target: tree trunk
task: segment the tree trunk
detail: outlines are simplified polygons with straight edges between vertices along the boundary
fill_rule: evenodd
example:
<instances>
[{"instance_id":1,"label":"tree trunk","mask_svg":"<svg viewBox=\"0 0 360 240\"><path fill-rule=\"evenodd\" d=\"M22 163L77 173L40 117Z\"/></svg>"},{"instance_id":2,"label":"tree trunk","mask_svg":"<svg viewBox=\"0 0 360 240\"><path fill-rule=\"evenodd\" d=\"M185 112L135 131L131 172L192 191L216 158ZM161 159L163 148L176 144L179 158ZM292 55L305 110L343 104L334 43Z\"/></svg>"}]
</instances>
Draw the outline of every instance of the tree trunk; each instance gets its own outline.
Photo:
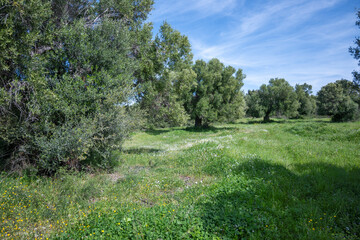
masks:
<instances>
[{"instance_id":1,"label":"tree trunk","mask_svg":"<svg viewBox=\"0 0 360 240\"><path fill-rule=\"evenodd\" d=\"M264 122L269 122L270 120L270 112L266 112L265 116L264 117Z\"/></svg>"},{"instance_id":2,"label":"tree trunk","mask_svg":"<svg viewBox=\"0 0 360 240\"><path fill-rule=\"evenodd\" d=\"M195 121L195 127L202 127L202 119L200 117L196 116Z\"/></svg>"}]
</instances>

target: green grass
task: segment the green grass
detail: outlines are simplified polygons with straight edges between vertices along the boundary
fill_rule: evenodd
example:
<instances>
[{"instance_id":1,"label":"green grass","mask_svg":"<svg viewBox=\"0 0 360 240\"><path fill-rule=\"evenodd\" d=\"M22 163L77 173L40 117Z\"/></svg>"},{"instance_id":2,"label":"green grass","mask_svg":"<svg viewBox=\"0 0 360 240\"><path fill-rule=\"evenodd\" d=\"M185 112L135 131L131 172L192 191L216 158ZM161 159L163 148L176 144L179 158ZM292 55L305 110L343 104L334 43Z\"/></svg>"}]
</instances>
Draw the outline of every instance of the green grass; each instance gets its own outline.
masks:
<instances>
[{"instance_id":1,"label":"green grass","mask_svg":"<svg viewBox=\"0 0 360 240\"><path fill-rule=\"evenodd\" d=\"M61 173L54 178L26 177L14 177L2 173L0 183L0 212L2 218L0 224L0 238L6 239L190 239L360 239L360 122L346 123L331 123L326 119L287 121L279 120L266 124L246 119L236 124L216 125L209 129L201 130L190 128L161 129L135 133L124 145L124 151L119 158L119 164L111 174L101 172L94 174L77 173L69 174Z\"/></svg>"}]
</instances>

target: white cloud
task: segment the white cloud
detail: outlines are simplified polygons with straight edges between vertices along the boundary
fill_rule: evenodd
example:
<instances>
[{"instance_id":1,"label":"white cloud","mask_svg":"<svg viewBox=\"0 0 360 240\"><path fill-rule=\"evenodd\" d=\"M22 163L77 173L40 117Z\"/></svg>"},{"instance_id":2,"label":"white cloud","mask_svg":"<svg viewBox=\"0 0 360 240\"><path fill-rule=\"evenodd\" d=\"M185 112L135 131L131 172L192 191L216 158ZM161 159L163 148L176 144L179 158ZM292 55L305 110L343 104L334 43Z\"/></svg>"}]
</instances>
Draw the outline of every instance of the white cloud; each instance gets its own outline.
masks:
<instances>
[{"instance_id":1,"label":"white cloud","mask_svg":"<svg viewBox=\"0 0 360 240\"><path fill-rule=\"evenodd\" d=\"M155 9L151 15L150 18L151 21L161 21L165 20L178 19L183 17L181 16L189 13L193 13L191 18L182 18L189 22L195 21L202 18L208 17L212 15L221 13L222 14L227 13L237 5L244 1L228 0L199 0L195 1L191 0L163 0L161 1L156 1L155 5Z\"/></svg>"},{"instance_id":2,"label":"white cloud","mask_svg":"<svg viewBox=\"0 0 360 240\"><path fill-rule=\"evenodd\" d=\"M307 82L313 85L315 92L328 82L343 78L352 79L351 72L357 68L356 62L349 54L347 49L351 45L358 31L354 25L356 20L355 11L342 12L341 16L337 14L337 7L344 3L350 5L350 0L289 0L253 1L245 1L227 0L223 1L211 0L202 0L196 1L185 0L181 1L161 1L158 5L158 16L163 19L170 18L183 25L192 45L195 59L201 58L207 60L216 57L228 65L243 68L248 77L244 82L247 89L256 88L274 77L284 77L293 84ZM223 22L222 15L226 21L219 24L217 31L210 36L208 31L213 27L206 24L206 19L213 23L213 19L218 16Z\"/></svg>"}]
</instances>

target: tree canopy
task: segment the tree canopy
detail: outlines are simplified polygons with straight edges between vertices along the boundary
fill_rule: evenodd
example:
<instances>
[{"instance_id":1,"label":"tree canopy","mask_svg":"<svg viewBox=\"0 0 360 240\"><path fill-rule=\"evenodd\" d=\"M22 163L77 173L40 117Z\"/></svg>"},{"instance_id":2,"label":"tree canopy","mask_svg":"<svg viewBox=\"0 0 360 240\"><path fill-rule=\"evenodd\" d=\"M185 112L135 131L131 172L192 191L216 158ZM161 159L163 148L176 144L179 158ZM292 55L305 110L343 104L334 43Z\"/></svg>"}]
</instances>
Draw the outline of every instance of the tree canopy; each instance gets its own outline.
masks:
<instances>
[{"instance_id":1,"label":"tree canopy","mask_svg":"<svg viewBox=\"0 0 360 240\"><path fill-rule=\"evenodd\" d=\"M261 101L259 93L259 90L249 90L245 97L246 103L247 108L246 111L247 116L251 117L256 118L264 117L264 107L265 106L261 105Z\"/></svg>"},{"instance_id":2,"label":"tree canopy","mask_svg":"<svg viewBox=\"0 0 360 240\"><path fill-rule=\"evenodd\" d=\"M358 65L360 66L360 38L358 37L356 37L355 40L355 46L349 48L349 51L354 58L359 61ZM358 87L360 87L360 73L357 71L353 71L354 80L354 84ZM358 19L355 24L360 28L360 9L357 13L357 17Z\"/></svg>"},{"instance_id":3,"label":"tree canopy","mask_svg":"<svg viewBox=\"0 0 360 240\"><path fill-rule=\"evenodd\" d=\"M296 117L298 114L299 102L294 91L294 89L285 79L281 78L270 79L270 80L268 85L262 84L258 92L260 100L260 104L264 110L264 121L269 121L271 115L284 115L288 117Z\"/></svg>"},{"instance_id":4,"label":"tree canopy","mask_svg":"<svg viewBox=\"0 0 360 240\"><path fill-rule=\"evenodd\" d=\"M315 97L311 95L312 93L312 86L305 83L301 85L296 83L295 87L295 92L298 100L300 104L299 107L298 111L299 115L304 116L308 116L312 115L316 113L316 101Z\"/></svg>"},{"instance_id":5,"label":"tree canopy","mask_svg":"<svg viewBox=\"0 0 360 240\"><path fill-rule=\"evenodd\" d=\"M318 93L318 102L319 114L324 115L328 115L332 117L332 120L337 122L354 120L358 118L359 112L359 104L358 104L360 93L355 85L350 81L342 79L337 81L334 83L330 83L323 87L321 89Z\"/></svg>"},{"instance_id":6,"label":"tree canopy","mask_svg":"<svg viewBox=\"0 0 360 240\"><path fill-rule=\"evenodd\" d=\"M189 117L184 108L184 100L188 98L190 90L195 83L195 74L192 68L192 57L191 46L186 36L182 35L179 31L174 30L166 21L160 28L159 34L154 39L149 41L149 46L141 60L139 73L137 75L137 84L139 87L138 101L141 107L147 114L147 118L150 125L155 127L176 126L186 124Z\"/></svg>"},{"instance_id":7,"label":"tree canopy","mask_svg":"<svg viewBox=\"0 0 360 240\"><path fill-rule=\"evenodd\" d=\"M237 70L230 66L225 67L218 59L212 59L207 63L202 60L197 60L193 68L196 74L196 84L191 92L191 98L187 99L186 108L190 115L195 122L195 126L206 126L215 121L233 121L243 116L245 104L243 94L241 90L245 76L242 71L242 68Z\"/></svg>"},{"instance_id":8,"label":"tree canopy","mask_svg":"<svg viewBox=\"0 0 360 240\"><path fill-rule=\"evenodd\" d=\"M83 161L91 161L101 166L108 166L112 149L118 149L132 126L131 114L127 113L125 105L132 96L133 75L137 65L135 50L139 44L137 36L143 29L143 23L152 7L153 2L149 0L138 1L132 0L115 1L109 0L93 1L38 0L17 2L6 0L1 2L0 24L0 65L0 153L2 158L7 159L5 166L12 169L22 168L28 165L36 166L37 170L47 173L54 172L60 166L80 168Z\"/></svg>"}]
</instances>

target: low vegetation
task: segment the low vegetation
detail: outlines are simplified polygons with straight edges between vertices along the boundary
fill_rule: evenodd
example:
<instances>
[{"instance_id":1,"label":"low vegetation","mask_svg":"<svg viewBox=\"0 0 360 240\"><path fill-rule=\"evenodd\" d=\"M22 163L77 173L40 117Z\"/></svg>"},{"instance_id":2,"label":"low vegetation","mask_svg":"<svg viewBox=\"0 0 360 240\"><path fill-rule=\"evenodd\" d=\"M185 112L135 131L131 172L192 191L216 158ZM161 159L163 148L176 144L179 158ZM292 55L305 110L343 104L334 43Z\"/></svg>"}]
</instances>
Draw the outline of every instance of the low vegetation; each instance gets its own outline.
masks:
<instances>
[{"instance_id":1,"label":"low vegetation","mask_svg":"<svg viewBox=\"0 0 360 240\"><path fill-rule=\"evenodd\" d=\"M17 176L2 174L0 182L0 206L1 210L0 235L1 239L192 239L359 239L360 227L360 122L344 123L332 123L327 119L290 121L278 120L263 125L255 120L245 120L236 124L218 125L209 129L183 128L157 129L133 134L132 139L124 143L124 153L118 156L118 165L111 173L105 172L88 173L82 172L73 173L59 172L53 179L29 175Z\"/></svg>"}]
</instances>

